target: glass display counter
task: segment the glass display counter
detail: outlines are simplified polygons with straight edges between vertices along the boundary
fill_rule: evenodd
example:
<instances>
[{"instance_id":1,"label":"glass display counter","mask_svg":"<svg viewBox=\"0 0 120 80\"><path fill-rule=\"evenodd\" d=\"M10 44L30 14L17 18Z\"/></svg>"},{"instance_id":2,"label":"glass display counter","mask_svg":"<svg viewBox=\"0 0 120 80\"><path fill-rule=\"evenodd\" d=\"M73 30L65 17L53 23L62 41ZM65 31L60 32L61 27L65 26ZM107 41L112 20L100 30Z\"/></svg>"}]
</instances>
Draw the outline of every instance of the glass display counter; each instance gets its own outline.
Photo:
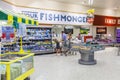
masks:
<instances>
[{"instance_id":1,"label":"glass display counter","mask_svg":"<svg viewBox=\"0 0 120 80\"><path fill-rule=\"evenodd\" d=\"M34 71L33 60L33 55L35 55L31 53L27 54L21 54L13 53L15 54L11 53L13 54L8 53L10 54L5 53L7 54L0 55L0 71L1 79L0 80L23 80L30 76L30 73L31 75Z\"/></svg>"}]
</instances>

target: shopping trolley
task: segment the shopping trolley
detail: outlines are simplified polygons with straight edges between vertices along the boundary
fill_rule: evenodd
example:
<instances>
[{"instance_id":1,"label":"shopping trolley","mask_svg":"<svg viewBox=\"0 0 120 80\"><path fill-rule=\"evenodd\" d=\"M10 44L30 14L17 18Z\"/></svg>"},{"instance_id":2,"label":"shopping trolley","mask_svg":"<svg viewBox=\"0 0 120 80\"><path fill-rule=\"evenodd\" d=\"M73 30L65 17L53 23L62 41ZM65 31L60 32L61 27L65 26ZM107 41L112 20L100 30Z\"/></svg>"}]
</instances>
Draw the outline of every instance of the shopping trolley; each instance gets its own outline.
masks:
<instances>
[{"instance_id":1,"label":"shopping trolley","mask_svg":"<svg viewBox=\"0 0 120 80\"><path fill-rule=\"evenodd\" d=\"M76 43L70 42L68 39L66 42L66 46L63 42L62 50L63 54L67 55L65 56L69 55L73 55L75 53L76 55L78 51L79 52L80 47L80 43Z\"/></svg>"},{"instance_id":2,"label":"shopping trolley","mask_svg":"<svg viewBox=\"0 0 120 80\"><path fill-rule=\"evenodd\" d=\"M70 50L70 41L68 39L67 41L63 41L62 44L62 54L60 55L63 55L63 53L66 57Z\"/></svg>"},{"instance_id":3,"label":"shopping trolley","mask_svg":"<svg viewBox=\"0 0 120 80\"><path fill-rule=\"evenodd\" d=\"M74 53L76 56L77 52L81 51L80 50L80 43L72 43L70 44L71 46L69 50L70 52L69 53L73 55Z\"/></svg>"}]
</instances>

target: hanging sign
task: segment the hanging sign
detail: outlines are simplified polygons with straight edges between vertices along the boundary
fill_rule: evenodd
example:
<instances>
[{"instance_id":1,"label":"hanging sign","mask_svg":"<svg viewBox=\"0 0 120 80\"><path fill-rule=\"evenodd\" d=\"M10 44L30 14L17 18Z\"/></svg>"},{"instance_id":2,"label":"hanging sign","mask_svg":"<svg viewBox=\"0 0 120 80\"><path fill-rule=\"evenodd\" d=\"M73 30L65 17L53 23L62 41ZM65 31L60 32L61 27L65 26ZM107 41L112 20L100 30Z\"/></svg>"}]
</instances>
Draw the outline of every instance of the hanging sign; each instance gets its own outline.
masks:
<instances>
[{"instance_id":1,"label":"hanging sign","mask_svg":"<svg viewBox=\"0 0 120 80\"><path fill-rule=\"evenodd\" d=\"M92 24L94 21L94 14L95 10L94 9L90 9L88 10L87 11L87 15L88 13L87 19L88 23Z\"/></svg>"},{"instance_id":2,"label":"hanging sign","mask_svg":"<svg viewBox=\"0 0 120 80\"><path fill-rule=\"evenodd\" d=\"M95 14L94 19L93 25L102 26L120 26L120 17L106 16L98 15L96 15Z\"/></svg>"},{"instance_id":3,"label":"hanging sign","mask_svg":"<svg viewBox=\"0 0 120 80\"><path fill-rule=\"evenodd\" d=\"M46 10L41 10L37 12L27 11L22 11L22 13L30 17L36 19L34 20L38 20L40 23L49 24L64 24L79 25L91 25L88 21L87 16L89 15L85 14L79 14L75 13L63 12L54 11Z\"/></svg>"}]
</instances>

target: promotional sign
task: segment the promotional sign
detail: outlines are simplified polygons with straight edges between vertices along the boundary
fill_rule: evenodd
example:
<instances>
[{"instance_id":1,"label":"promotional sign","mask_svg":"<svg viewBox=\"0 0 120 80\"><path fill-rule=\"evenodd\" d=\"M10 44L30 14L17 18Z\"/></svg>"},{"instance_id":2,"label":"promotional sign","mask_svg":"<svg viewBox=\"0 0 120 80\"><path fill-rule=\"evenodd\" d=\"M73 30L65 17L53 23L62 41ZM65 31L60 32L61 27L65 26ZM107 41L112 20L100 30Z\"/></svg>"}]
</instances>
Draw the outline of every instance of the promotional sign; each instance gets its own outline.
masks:
<instances>
[{"instance_id":1,"label":"promotional sign","mask_svg":"<svg viewBox=\"0 0 120 80\"><path fill-rule=\"evenodd\" d=\"M17 29L17 36L21 37L26 36L26 25L21 23L19 23L19 29Z\"/></svg>"},{"instance_id":2,"label":"promotional sign","mask_svg":"<svg viewBox=\"0 0 120 80\"><path fill-rule=\"evenodd\" d=\"M39 21L40 23L49 24L64 24L79 25L90 25L92 24L88 22L88 18L86 17L89 15L85 14L79 14L75 13L61 12L55 11L45 10L41 10L38 12L26 11L22 11L22 14L24 14L34 19Z\"/></svg>"},{"instance_id":3,"label":"promotional sign","mask_svg":"<svg viewBox=\"0 0 120 80\"><path fill-rule=\"evenodd\" d=\"M97 27L96 29L96 33L99 34L107 34L107 27Z\"/></svg>"},{"instance_id":4,"label":"promotional sign","mask_svg":"<svg viewBox=\"0 0 120 80\"><path fill-rule=\"evenodd\" d=\"M91 42L93 40L93 36L84 36L84 42Z\"/></svg>"},{"instance_id":5,"label":"promotional sign","mask_svg":"<svg viewBox=\"0 0 120 80\"><path fill-rule=\"evenodd\" d=\"M13 42L14 40L14 28L10 26L2 26L2 33L1 42L4 42L2 43L7 42Z\"/></svg>"},{"instance_id":6,"label":"promotional sign","mask_svg":"<svg viewBox=\"0 0 120 80\"><path fill-rule=\"evenodd\" d=\"M85 28L80 28L80 34L88 34L89 33L89 29Z\"/></svg>"}]
</instances>

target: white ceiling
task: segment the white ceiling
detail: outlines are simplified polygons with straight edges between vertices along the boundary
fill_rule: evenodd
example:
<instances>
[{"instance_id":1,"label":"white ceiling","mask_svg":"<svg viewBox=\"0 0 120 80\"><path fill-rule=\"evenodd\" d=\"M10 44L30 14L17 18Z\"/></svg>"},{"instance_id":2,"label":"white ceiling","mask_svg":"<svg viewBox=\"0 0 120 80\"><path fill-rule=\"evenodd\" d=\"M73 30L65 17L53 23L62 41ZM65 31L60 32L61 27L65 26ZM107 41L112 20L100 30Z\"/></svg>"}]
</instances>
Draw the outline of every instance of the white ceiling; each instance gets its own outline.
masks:
<instances>
[{"instance_id":1,"label":"white ceiling","mask_svg":"<svg viewBox=\"0 0 120 80\"><path fill-rule=\"evenodd\" d=\"M84 1L85 5L84 3L84 6L88 6L88 0L3 0L4 1L6 1L17 5L26 6L30 4L33 4L34 2L41 3L43 1L52 1L64 3L73 4L79 5L83 5L82 2ZM117 9L120 9L120 0L94 0L92 7L96 8L100 8L111 9L115 9L117 6ZM28 7L30 7L29 5Z\"/></svg>"}]
</instances>

